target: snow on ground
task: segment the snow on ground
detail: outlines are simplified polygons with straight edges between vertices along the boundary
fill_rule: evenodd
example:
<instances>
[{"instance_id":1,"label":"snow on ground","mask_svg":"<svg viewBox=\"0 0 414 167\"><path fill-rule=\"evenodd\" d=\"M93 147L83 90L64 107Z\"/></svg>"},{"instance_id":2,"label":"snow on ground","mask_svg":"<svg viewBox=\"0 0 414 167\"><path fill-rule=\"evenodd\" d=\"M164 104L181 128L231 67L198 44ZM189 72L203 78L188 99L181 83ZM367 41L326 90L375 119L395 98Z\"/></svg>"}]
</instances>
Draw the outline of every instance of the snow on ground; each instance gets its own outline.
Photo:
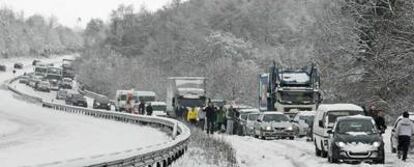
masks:
<instances>
[{"instance_id":1,"label":"snow on ground","mask_svg":"<svg viewBox=\"0 0 414 167\"><path fill-rule=\"evenodd\" d=\"M263 140L245 136L246 137L239 136L217 135L218 138L224 137L233 147L236 151L236 154L240 167L266 167L270 166L293 167L356 167L354 166L363 167L378 167L382 166L399 167L414 167L414 154L409 155L409 159L405 162L397 159L395 154L391 154L389 144L390 129L388 130L384 136L386 155L386 165L360 163L362 164L330 164L326 158L315 157L314 146L312 142L308 142L303 139L287 140Z\"/></svg>"},{"instance_id":2,"label":"snow on ground","mask_svg":"<svg viewBox=\"0 0 414 167\"><path fill-rule=\"evenodd\" d=\"M105 154L161 143L170 140L167 134L152 128L133 125L112 121L57 111L47 109L37 105L23 102L13 97L12 93L8 91L0 90L0 117L19 126L21 130L0 137L0 166L18 166L44 163L59 160L64 160L82 157L88 157L100 154Z\"/></svg>"},{"instance_id":3,"label":"snow on ground","mask_svg":"<svg viewBox=\"0 0 414 167\"><path fill-rule=\"evenodd\" d=\"M43 108L39 105L28 103L21 100L21 97L7 90L0 89L0 166L17 166L41 164L58 161L66 161L76 159L86 159L97 155L108 154L116 152L123 152L127 150L163 143L167 141L171 141L171 138L165 133L153 128L128 124L119 122L69 113ZM0 72L0 83L8 80L15 76L9 71L7 72ZM20 74L31 69L31 60L22 59L20 62L25 63L25 70L17 70ZM60 62L62 57L49 60L49 62ZM0 64L12 65L12 62L8 63L0 59Z\"/></svg>"}]
</instances>

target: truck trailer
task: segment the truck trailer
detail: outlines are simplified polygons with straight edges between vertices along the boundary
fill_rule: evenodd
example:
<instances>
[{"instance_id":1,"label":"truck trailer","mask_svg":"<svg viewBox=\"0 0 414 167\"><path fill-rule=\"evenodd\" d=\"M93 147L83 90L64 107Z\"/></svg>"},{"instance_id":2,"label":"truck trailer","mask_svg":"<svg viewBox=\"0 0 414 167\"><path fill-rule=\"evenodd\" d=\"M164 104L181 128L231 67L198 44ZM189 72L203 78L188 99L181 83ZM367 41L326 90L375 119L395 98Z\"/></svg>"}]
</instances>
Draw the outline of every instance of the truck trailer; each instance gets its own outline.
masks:
<instances>
[{"instance_id":1,"label":"truck trailer","mask_svg":"<svg viewBox=\"0 0 414 167\"><path fill-rule=\"evenodd\" d=\"M169 77L169 84L167 90L167 97L166 101L167 105L167 112L169 116L173 117L177 117L177 113L181 113L180 109L181 111L184 107L184 109L188 110L192 108L199 110L206 105L207 100L206 93L206 79L203 77Z\"/></svg>"}]
</instances>

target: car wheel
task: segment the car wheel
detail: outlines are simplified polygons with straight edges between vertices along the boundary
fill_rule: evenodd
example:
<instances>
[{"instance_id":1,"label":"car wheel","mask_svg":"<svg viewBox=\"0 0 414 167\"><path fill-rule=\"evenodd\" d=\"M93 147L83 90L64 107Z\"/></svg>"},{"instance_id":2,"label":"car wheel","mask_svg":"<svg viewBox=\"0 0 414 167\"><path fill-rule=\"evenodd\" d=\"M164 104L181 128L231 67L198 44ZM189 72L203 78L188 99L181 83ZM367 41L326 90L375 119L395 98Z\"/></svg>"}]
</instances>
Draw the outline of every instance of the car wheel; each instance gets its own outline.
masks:
<instances>
[{"instance_id":1,"label":"car wheel","mask_svg":"<svg viewBox=\"0 0 414 167\"><path fill-rule=\"evenodd\" d=\"M321 150L318 149L316 142L314 142L315 150L315 154L317 157L321 156ZM314 141L316 141L315 138Z\"/></svg>"},{"instance_id":2,"label":"car wheel","mask_svg":"<svg viewBox=\"0 0 414 167\"><path fill-rule=\"evenodd\" d=\"M376 164L385 164L385 158L384 157L375 161Z\"/></svg>"}]
</instances>

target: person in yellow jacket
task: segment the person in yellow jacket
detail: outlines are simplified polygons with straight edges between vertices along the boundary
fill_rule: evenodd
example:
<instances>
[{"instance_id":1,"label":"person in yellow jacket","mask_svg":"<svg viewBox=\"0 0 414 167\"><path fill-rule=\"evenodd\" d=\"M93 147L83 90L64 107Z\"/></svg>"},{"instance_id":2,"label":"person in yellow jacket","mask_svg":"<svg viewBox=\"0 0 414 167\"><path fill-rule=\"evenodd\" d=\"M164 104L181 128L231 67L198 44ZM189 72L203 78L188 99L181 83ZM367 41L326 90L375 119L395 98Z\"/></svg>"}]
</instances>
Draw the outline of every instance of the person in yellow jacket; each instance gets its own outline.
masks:
<instances>
[{"instance_id":1,"label":"person in yellow jacket","mask_svg":"<svg viewBox=\"0 0 414 167\"><path fill-rule=\"evenodd\" d=\"M195 125L197 123L198 113L197 109L195 107L191 107L193 108L189 109L187 116L187 121L190 122L190 123Z\"/></svg>"}]
</instances>

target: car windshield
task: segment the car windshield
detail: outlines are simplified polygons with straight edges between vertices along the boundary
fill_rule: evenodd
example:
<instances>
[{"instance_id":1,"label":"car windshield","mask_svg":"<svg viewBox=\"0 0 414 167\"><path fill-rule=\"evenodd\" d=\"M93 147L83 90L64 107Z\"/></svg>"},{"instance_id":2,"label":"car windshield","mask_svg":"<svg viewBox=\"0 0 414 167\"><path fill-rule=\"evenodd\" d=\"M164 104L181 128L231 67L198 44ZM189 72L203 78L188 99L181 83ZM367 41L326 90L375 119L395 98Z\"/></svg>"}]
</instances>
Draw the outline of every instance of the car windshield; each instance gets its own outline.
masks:
<instances>
[{"instance_id":1,"label":"car windshield","mask_svg":"<svg viewBox=\"0 0 414 167\"><path fill-rule=\"evenodd\" d=\"M72 80L70 79L65 78L64 77L63 82L72 82Z\"/></svg>"},{"instance_id":2,"label":"car windshield","mask_svg":"<svg viewBox=\"0 0 414 167\"><path fill-rule=\"evenodd\" d=\"M83 99L83 96L80 94L73 94L73 96L72 94L73 98L78 99Z\"/></svg>"},{"instance_id":3,"label":"car windshield","mask_svg":"<svg viewBox=\"0 0 414 167\"><path fill-rule=\"evenodd\" d=\"M289 121L289 118L286 116L282 114L265 114L263 120L265 122L285 122Z\"/></svg>"},{"instance_id":4,"label":"car windshield","mask_svg":"<svg viewBox=\"0 0 414 167\"><path fill-rule=\"evenodd\" d=\"M182 106L187 107L200 107L204 106L204 102L203 99L189 99L181 98L179 101Z\"/></svg>"},{"instance_id":5,"label":"car windshield","mask_svg":"<svg viewBox=\"0 0 414 167\"><path fill-rule=\"evenodd\" d=\"M344 116L348 116L362 114L362 111L332 111L328 112L328 122L330 123L334 123L338 117Z\"/></svg>"},{"instance_id":6,"label":"car windshield","mask_svg":"<svg viewBox=\"0 0 414 167\"><path fill-rule=\"evenodd\" d=\"M309 104L313 103L313 99L314 93L312 92L300 92L286 91L282 91L284 92L280 92L281 100L283 102L295 104Z\"/></svg>"},{"instance_id":7,"label":"car windshield","mask_svg":"<svg viewBox=\"0 0 414 167\"><path fill-rule=\"evenodd\" d=\"M246 120L247 118L247 114L242 114L240 115L241 119Z\"/></svg>"},{"instance_id":8,"label":"car windshield","mask_svg":"<svg viewBox=\"0 0 414 167\"><path fill-rule=\"evenodd\" d=\"M127 95L121 95L120 98L120 100L125 101L127 100Z\"/></svg>"},{"instance_id":9,"label":"car windshield","mask_svg":"<svg viewBox=\"0 0 414 167\"><path fill-rule=\"evenodd\" d=\"M35 68L35 73L47 73L47 68L42 68L39 67Z\"/></svg>"},{"instance_id":10,"label":"car windshield","mask_svg":"<svg viewBox=\"0 0 414 167\"><path fill-rule=\"evenodd\" d=\"M166 111L166 106L164 105L152 105L153 110L156 111Z\"/></svg>"},{"instance_id":11,"label":"car windshield","mask_svg":"<svg viewBox=\"0 0 414 167\"><path fill-rule=\"evenodd\" d=\"M259 115L260 114L249 114L248 116L248 120L253 121L257 120L257 119Z\"/></svg>"},{"instance_id":12,"label":"car windshield","mask_svg":"<svg viewBox=\"0 0 414 167\"><path fill-rule=\"evenodd\" d=\"M376 129L371 119L350 119L348 120L342 120L337 123L336 127L335 132L341 134L351 134L349 135L356 134L371 134L376 133Z\"/></svg>"},{"instance_id":13,"label":"car windshield","mask_svg":"<svg viewBox=\"0 0 414 167\"><path fill-rule=\"evenodd\" d=\"M143 102L155 101L155 97L153 96L137 96L136 102L137 101L145 101Z\"/></svg>"},{"instance_id":14,"label":"car windshield","mask_svg":"<svg viewBox=\"0 0 414 167\"><path fill-rule=\"evenodd\" d=\"M313 115L302 115L304 116L299 116L299 119L304 121L306 124L311 125L313 123L314 117Z\"/></svg>"}]
</instances>

